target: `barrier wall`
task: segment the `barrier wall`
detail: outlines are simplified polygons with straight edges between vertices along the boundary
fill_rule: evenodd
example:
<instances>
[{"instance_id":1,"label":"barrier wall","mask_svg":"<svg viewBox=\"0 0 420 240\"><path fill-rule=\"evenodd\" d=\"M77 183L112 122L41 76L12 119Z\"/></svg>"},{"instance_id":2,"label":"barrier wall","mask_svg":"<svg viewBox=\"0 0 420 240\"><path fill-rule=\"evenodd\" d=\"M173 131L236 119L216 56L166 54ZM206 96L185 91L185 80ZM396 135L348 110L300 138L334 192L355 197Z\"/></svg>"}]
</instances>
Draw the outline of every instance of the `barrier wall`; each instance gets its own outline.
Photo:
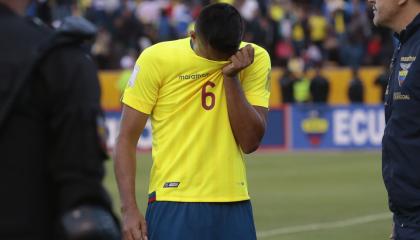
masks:
<instances>
[{"instance_id":1,"label":"barrier wall","mask_svg":"<svg viewBox=\"0 0 420 240\"><path fill-rule=\"evenodd\" d=\"M266 133L262 141L261 148L266 149L301 150L326 150L349 149L379 149L381 145L382 136L385 125L383 105L354 105L340 106L318 105L309 104L311 105L293 105L275 108L271 109L268 115L268 123ZM106 112L106 123L108 130L108 147L113 148L119 129L120 112ZM152 146L152 131L150 121L143 132L138 145L139 149L150 149Z\"/></svg>"},{"instance_id":2,"label":"barrier wall","mask_svg":"<svg viewBox=\"0 0 420 240\"><path fill-rule=\"evenodd\" d=\"M118 135L119 131L121 112L106 112L105 115L105 122L108 133L107 136L107 145L109 149L113 149L115 145L115 141ZM142 133L138 143L137 148L143 150L150 150L152 147L152 129L151 122L148 120Z\"/></svg>"},{"instance_id":3,"label":"barrier wall","mask_svg":"<svg viewBox=\"0 0 420 240\"><path fill-rule=\"evenodd\" d=\"M328 103L331 105L341 105L348 104L347 93L348 86L351 79L351 70L347 68L323 68L323 75L330 81L330 94ZM121 73L117 71L104 71L100 73L100 79L102 91L102 97L101 99L103 108L109 111L118 111L120 108L120 91L118 85L118 83ZM381 72L381 68L362 68L360 71L360 76L365 87L365 102L368 104L379 104L381 101L380 88L374 85L374 81ZM279 84L279 80L282 73L281 69L276 68L272 70L271 87L272 91L270 99L270 107L276 107L281 105L281 96ZM313 72L308 72L309 77L313 75Z\"/></svg>"},{"instance_id":4,"label":"barrier wall","mask_svg":"<svg viewBox=\"0 0 420 240\"><path fill-rule=\"evenodd\" d=\"M290 107L289 116L289 125L287 129L290 129L289 137L289 149L297 150L318 149L365 149L380 148L385 124L383 105L377 105L374 106L364 105L334 106L320 105L296 105Z\"/></svg>"},{"instance_id":5,"label":"barrier wall","mask_svg":"<svg viewBox=\"0 0 420 240\"><path fill-rule=\"evenodd\" d=\"M278 107L269 111L268 116L268 122L266 132L262 140L262 145L266 148L281 149L285 149L288 147L287 144L288 134L285 132L289 124L286 111L287 107Z\"/></svg>"}]
</instances>

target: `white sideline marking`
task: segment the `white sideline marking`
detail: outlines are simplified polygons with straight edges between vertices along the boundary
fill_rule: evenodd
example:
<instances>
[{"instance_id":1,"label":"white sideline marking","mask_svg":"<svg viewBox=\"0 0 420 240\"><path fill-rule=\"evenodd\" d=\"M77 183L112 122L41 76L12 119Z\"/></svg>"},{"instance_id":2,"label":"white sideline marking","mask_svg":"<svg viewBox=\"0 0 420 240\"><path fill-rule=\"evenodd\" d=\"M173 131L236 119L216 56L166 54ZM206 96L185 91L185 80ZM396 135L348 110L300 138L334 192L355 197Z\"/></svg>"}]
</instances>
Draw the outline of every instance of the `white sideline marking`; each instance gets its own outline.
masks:
<instances>
[{"instance_id":1,"label":"white sideline marking","mask_svg":"<svg viewBox=\"0 0 420 240\"><path fill-rule=\"evenodd\" d=\"M391 218L392 214L388 212L384 213L375 214L343 220L331 222L320 223L316 223L304 225L286 227L263 231L257 233L258 240L259 239L270 237L278 235L283 235L295 233L299 233L303 232L320 230L345 227L372 222L389 219Z\"/></svg>"}]
</instances>

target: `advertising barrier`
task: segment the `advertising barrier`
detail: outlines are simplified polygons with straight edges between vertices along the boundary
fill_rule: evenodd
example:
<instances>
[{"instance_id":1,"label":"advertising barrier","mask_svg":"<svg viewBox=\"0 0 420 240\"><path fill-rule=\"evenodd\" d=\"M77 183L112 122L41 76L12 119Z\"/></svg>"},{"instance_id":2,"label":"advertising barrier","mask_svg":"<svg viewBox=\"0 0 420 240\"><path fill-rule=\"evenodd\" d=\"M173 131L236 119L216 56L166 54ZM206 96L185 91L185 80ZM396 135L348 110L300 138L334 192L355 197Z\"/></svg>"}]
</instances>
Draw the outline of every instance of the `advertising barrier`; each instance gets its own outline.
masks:
<instances>
[{"instance_id":1,"label":"advertising barrier","mask_svg":"<svg viewBox=\"0 0 420 240\"><path fill-rule=\"evenodd\" d=\"M266 130L265 134L262 140L261 146L264 148L277 149L286 149L286 145L287 135L286 133L287 125L286 111L284 107L272 109L271 108L268 114L268 118Z\"/></svg>"},{"instance_id":2,"label":"advertising barrier","mask_svg":"<svg viewBox=\"0 0 420 240\"><path fill-rule=\"evenodd\" d=\"M261 144L261 149L298 150L313 150L358 149L380 149L382 137L385 125L383 105L359 105L337 106L310 104L304 105L293 105L270 109L268 116L268 120L266 132ZM121 114L120 112L106 112L106 125L108 129L108 147L112 149L115 145L115 141L118 134ZM148 121L139 141L138 148L141 150L149 150L152 146L152 129L150 121Z\"/></svg>"},{"instance_id":3,"label":"advertising barrier","mask_svg":"<svg viewBox=\"0 0 420 240\"><path fill-rule=\"evenodd\" d=\"M107 140L107 145L109 149L113 149L115 145L115 142L119 132L120 121L121 117L121 112L107 112L105 115L105 122L107 129L108 133ZM137 147L141 150L150 150L152 147L152 128L150 120L148 120L144 129L140 137Z\"/></svg>"},{"instance_id":4,"label":"advertising barrier","mask_svg":"<svg viewBox=\"0 0 420 240\"><path fill-rule=\"evenodd\" d=\"M295 150L304 149L365 149L380 148L385 125L383 105L377 105L373 106L363 105L335 106L318 105L298 105L290 106L289 125L288 129L291 129L290 138L290 148Z\"/></svg>"}]
</instances>

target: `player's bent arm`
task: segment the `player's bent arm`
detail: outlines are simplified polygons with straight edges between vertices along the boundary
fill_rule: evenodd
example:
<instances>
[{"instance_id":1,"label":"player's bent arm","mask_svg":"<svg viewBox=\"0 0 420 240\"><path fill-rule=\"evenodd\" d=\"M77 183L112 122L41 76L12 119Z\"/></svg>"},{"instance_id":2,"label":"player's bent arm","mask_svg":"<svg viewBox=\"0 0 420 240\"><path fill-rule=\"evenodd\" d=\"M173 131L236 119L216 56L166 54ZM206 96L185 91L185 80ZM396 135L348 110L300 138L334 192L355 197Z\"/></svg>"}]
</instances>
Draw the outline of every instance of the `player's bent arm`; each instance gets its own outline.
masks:
<instances>
[{"instance_id":1,"label":"player's bent arm","mask_svg":"<svg viewBox=\"0 0 420 240\"><path fill-rule=\"evenodd\" d=\"M247 154L254 152L259 147L266 128L266 121L268 109L263 107L255 106L250 105L245 96L241 86L237 77L230 78L232 77L224 76L224 83L226 95L229 119L235 139L240 146L243 152Z\"/></svg>"},{"instance_id":2,"label":"player's bent arm","mask_svg":"<svg viewBox=\"0 0 420 240\"><path fill-rule=\"evenodd\" d=\"M230 57L230 64L223 67L222 71L224 80L223 82L225 89L229 119L235 139L240 146L243 152L247 154L255 151L259 146L265 131L266 125L266 121L268 109L263 107L253 106L249 103L245 96L244 92L238 78L238 73L254 62L254 48L249 44L248 44Z\"/></svg>"},{"instance_id":3,"label":"player's bent arm","mask_svg":"<svg viewBox=\"0 0 420 240\"><path fill-rule=\"evenodd\" d=\"M135 194L136 159L136 149L138 140L147 120L148 115L140 112L124 104L120 128L120 132L117 139L114 155L114 160L115 172L122 206L124 239L147 239L147 228L144 218L140 213L137 206Z\"/></svg>"}]
</instances>

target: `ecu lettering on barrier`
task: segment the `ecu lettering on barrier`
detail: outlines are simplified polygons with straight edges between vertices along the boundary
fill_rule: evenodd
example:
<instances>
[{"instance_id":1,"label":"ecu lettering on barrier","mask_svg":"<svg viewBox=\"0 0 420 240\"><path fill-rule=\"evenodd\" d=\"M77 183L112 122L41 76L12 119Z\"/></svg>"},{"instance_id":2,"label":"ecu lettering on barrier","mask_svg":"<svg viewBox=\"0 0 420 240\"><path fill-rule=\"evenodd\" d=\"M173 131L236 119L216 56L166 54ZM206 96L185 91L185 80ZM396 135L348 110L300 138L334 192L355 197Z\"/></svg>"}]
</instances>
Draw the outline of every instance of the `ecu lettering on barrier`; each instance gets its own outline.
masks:
<instances>
[{"instance_id":1,"label":"ecu lettering on barrier","mask_svg":"<svg viewBox=\"0 0 420 240\"><path fill-rule=\"evenodd\" d=\"M295 105L291 106L290 129L292 129L291 138L291 148L296 150L303 149L374 149L380 148L385 124L383 105L360 105L338 106L316 105Z\"/></svg>"}]
</instances>

